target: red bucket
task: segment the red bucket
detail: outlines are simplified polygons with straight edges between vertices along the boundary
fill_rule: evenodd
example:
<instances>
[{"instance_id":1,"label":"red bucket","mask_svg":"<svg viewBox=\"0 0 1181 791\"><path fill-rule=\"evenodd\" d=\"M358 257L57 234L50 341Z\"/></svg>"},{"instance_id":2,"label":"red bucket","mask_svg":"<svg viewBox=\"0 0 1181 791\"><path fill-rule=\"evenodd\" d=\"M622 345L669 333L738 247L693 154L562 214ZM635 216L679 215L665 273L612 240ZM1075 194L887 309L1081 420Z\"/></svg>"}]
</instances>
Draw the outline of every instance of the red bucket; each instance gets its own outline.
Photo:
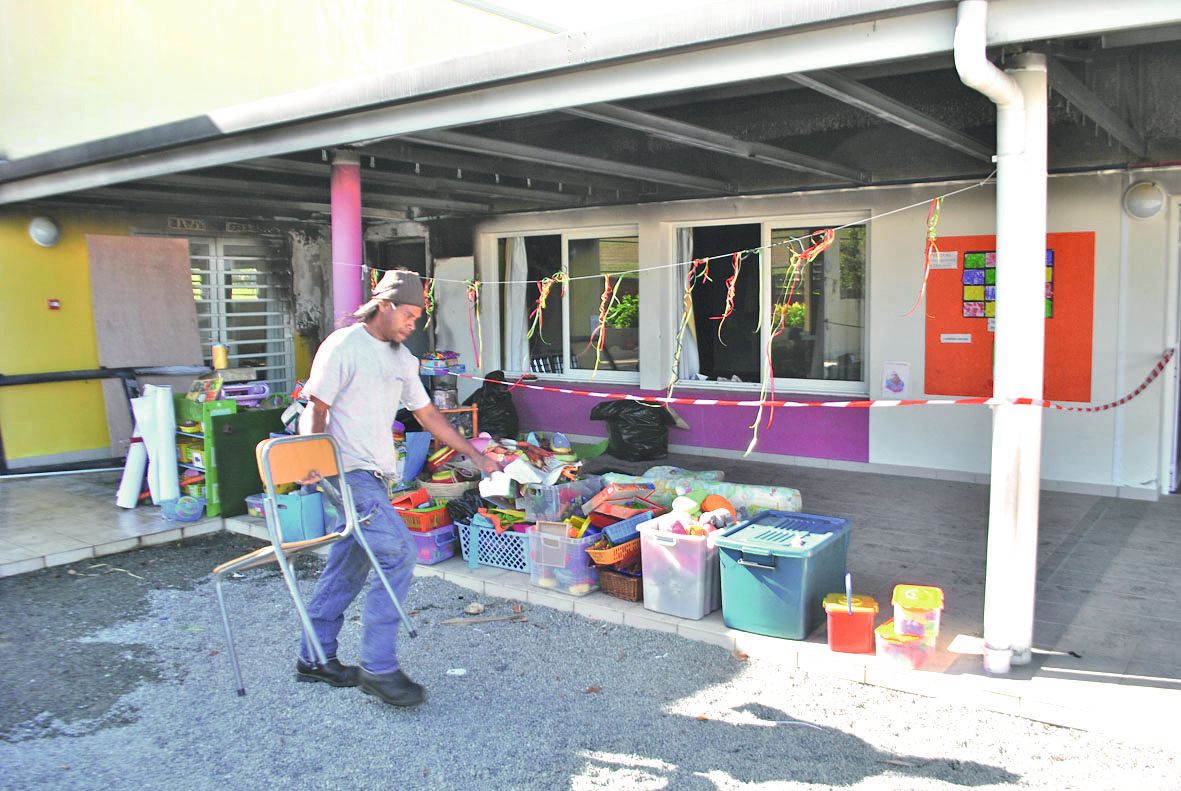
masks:
<instances>
[{"instance_id":1,"label":"red bucket","mask_svg":"<svg viewBox=\"0 0 1181 791\"><path fill-rule=\"evenodd\" d=\"M835 652L869 654L874 653L874 620L878 610L878 605L872 597L853 595L851 609L844 593L830 593L822 600L827 617L828 642L830 649Z\"/></svg>"}]
</instances>

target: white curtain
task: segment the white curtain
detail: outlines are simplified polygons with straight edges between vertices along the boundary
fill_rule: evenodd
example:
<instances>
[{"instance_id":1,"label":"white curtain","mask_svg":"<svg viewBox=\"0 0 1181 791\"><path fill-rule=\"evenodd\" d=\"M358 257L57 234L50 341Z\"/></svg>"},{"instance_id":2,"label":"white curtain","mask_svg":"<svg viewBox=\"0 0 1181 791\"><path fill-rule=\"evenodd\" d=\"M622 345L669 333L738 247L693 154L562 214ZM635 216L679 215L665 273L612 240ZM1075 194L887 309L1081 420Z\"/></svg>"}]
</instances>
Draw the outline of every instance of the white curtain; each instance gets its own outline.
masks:
<instances>
[{"instance_id":1,"label":"white curtain","mask_svg":"<svg viewBox=\"0 0 1181 791\"><path fill-rule=\"evenodd\" d=\"M508 273L506 278L509 282L504 289L505 301L502 313L505 324L505 344L503 369L509 371L529 371L529 353L527 331L526 291L527 287L528 269L524 237L512 237L507 240Z\"/></svg>"},{"instance_id":2,"label":"white curtain","mask_svg":"<svg viewBox=\"0 0 1181 791\"><path fill-rule=\"evenodd\" d=\"M681 352L678 370L679 380L698 380L700 372L700 366L694 317L690 314L681 342ZM676 292L679 300L683 300L684 290L693 254L693 228L681 228L677 230L676 245L676 259L679 264L675 269L677 279ZM684 306L677 308L674 331L680 327Z\"/></svg>"}]
</instances>

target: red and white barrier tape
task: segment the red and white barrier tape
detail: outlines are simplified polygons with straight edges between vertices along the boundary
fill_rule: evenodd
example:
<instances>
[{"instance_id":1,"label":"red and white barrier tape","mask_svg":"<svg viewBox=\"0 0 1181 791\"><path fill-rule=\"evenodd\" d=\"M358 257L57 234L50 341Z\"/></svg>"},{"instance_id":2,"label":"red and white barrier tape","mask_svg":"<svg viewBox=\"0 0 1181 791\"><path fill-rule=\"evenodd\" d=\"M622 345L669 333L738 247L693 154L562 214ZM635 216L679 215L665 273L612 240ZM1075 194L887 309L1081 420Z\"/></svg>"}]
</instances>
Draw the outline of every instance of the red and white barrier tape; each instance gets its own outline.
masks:
<instances>
[{"instance_id":1,"label":"red and white barrier tape","mask_svg":"<svg viewBox=\"0 0 1181 791\"><path fill-rule=\"evenodd\" d=\"M525 383L521 379L509 385L510 389L524 388L538 391L615 400L630 400L685 405L789 408L794 407L847 408L870 408L939 405L981 405L990 406L1007 404L1026 405L1071 412L1098 412L1114 409L1130 401L1142 393L1163 371L1172 358L1175 350L1170 348L1163 355L1141 384L1130 393L1116 401L1097 406L1069 406L1042 399L982 397L955 399L861 400L853 401L734 400L674 397L659 395L650 396L627 393L590 391ZM495 381L499 384L507 383L468 374L456 373L460 377L481 382Z\"/></svg>"}]
</instances>

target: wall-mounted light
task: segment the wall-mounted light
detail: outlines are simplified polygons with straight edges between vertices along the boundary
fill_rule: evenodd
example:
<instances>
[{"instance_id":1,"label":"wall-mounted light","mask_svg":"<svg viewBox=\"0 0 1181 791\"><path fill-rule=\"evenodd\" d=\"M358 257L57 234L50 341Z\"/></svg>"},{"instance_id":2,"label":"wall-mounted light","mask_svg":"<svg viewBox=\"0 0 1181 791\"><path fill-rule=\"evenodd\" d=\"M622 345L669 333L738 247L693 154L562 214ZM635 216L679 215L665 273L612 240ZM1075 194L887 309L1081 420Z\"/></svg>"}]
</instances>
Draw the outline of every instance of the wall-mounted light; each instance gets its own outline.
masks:
<instances>
[{"instance_id":1,"label":"wall-mounted light","mask_svg":"<svg viewBox=\"0 0 1181 791\"><path fill-rule=\"evenodd\" d=\"M51 248L59 242L61 235L61 229L55 220L46 216L37 216L30 221L28 228L28 233L33 242L42 247Z\"/></svg>"},{"instance_id":2,"label":"wall-mounted light","mask_svg":"<svg viewBox=\"0 0 1181 791\"><path fill-rule=\"evenodd\" d=\"M1122 202L1124 211L1129 217L1139 220L1147 220L1156 216L1163 209L1165 202L1165 195L1160 186L1153 182L1147 181L1135 182L1128 187L1124 193Z\"/></svg>"}]
</instances>

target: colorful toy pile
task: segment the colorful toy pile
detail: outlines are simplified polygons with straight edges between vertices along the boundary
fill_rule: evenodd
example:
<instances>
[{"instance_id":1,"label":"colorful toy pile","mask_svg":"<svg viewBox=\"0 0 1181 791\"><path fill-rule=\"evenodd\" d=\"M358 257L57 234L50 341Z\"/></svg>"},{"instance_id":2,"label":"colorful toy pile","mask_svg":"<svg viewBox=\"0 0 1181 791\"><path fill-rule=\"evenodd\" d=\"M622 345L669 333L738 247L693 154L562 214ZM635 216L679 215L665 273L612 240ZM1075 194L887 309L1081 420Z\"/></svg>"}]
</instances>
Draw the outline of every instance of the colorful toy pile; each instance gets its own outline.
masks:
<instances>
[{"instance_id":1,"label":"colorful toy pile","mask_svg":"<svg viewBox=\"0 0 1181 791\"><path fill-rule=\"evenodd\" d=\"M423 373L428 375L445 374L451 372L462 372L466 369L459 361L459 355L452 351L434 351L420 355L420 369Z\"/></svg>"}]
</instances>

